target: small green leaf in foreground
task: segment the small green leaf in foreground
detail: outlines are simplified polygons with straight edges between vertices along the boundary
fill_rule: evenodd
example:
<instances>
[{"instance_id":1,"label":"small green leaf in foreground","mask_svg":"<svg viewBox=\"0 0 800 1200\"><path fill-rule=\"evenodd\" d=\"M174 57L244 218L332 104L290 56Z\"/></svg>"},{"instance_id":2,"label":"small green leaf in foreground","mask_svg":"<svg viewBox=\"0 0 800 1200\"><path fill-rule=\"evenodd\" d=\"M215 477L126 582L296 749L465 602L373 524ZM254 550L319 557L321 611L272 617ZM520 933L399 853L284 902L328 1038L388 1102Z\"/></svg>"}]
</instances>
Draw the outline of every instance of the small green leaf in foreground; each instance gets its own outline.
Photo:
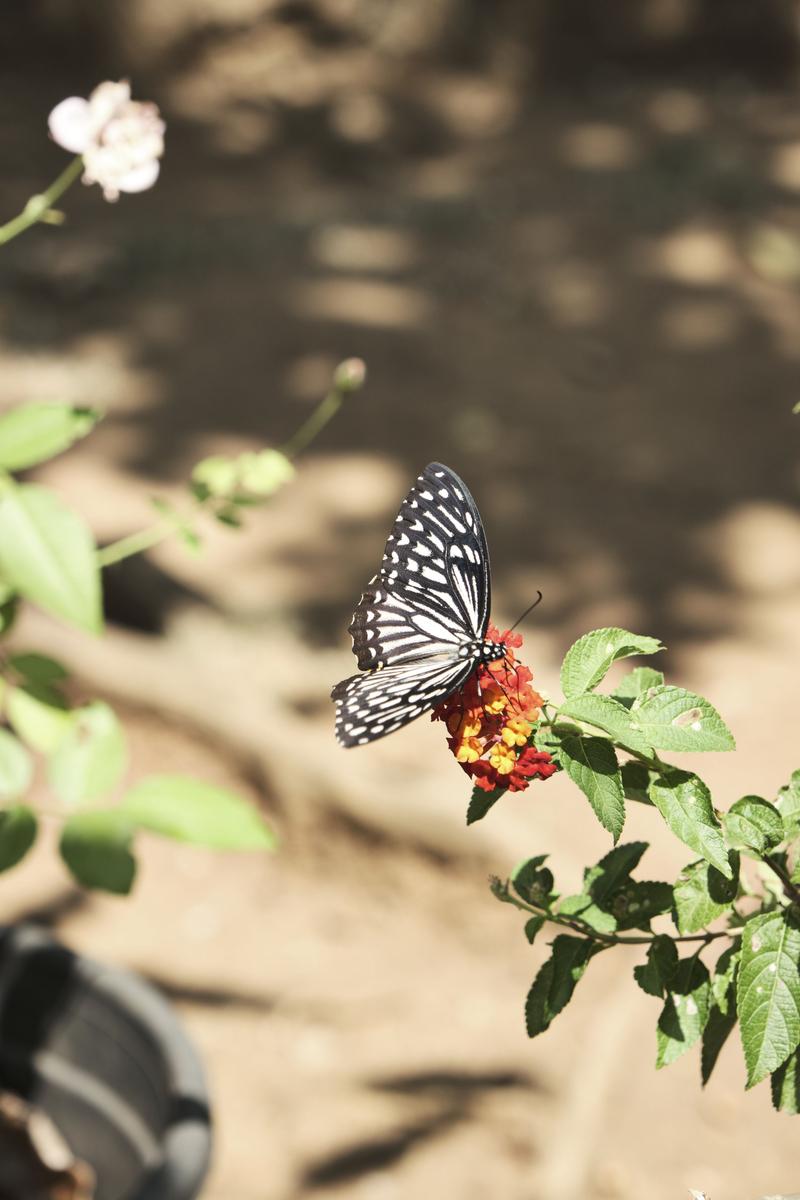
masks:
<instances>
[{"instance_id":1,"label":"small green leaf in foreground","mask_svg":"<svg viewBox=\"0 0 800 1200\"><path fill-rule=\"evenodd\" d=\"M658 935L649 946L645 963L634 967L634 977L639 986L648 994L663 999L678 966L678 951L675 942L668 935Z\"/></svg>"},{"instance_id":2,"label":"small green leaf in foreground","mask_svg":"<svg viewBox=\"0 0 800 1200\"><path fill-rule=\"evenodd\" d=\"M73 806L101 797L112 789L122 776L127 762L127 750L124 734L114 711L104 702L96 701L74 712L72 725L51 756L48 773L50 784L67 805Z\"/></svg>"},{"instance_id":3,"label":"small green leaf in foreground","mask_svg":"<svg viewBox=\"0 0 800 1200\"><path fill-rule=\"evenodd\" d=\"M64 825L60 841L60 854L78 883L86 887L123 895L130 892L136 874L136 862L131 852L133 825L118 809L85 811L73 814Z\"/></svg>"},{"instance_id":4,"label":"small green leaf in foreground","mask_svg":"<svg viewBox=\"0 0 800 1200\"><path fill-rule=\"evenodd\" d=\"M28 790L33 774L33 762L28 752L18 739L7 730L0 728L0 804L5 804L20 797Z\"/></svg>"},{"instance_id":5,"label":"small green leaf in foreground","mask_svg":"<svg viewBox=\"0 0 800 1200\"><path fill-rule=\"evenodd\" d=\"M220 850L269 850L274 848L275 837L254 805L232 792L191 777L179 775L157 775L142 779L123 799L121 809L133 824L165 837Z\"/></svg>"},{"instance_id":6,"label":"small green leaf in foreground","mask_svg":"<svg viewBox=\"0 0 800 1200\"><path fill-rule=\"evenodd\" d=\"M14 408L0 416L0 468L10 471L26 469L52 458L89 433L100 418L100 413L95 410L56 403L35 403Z\"/></svg>"},{"instance_id":7,"label":"small green leaf in foreground","mask_svg":"<svg viewBox=\"0 0 800 1200\"><path fill-rule=\"evenodd\" d=\"M52 614L93 633L100 632L102 625L100 574L92 535L82 519L61 503L58 497L47 488L31 484L11 485L0 494L0 571L5 581L24 597Z\"/></svg>"},{"instance_id":8,"label":"small green leaf in foreground","mask_svg":"<svg viewBox=\"0 0 800 1200\"><path fill-rule=\"evenodd\" d=\"M34 843L37 835L38 825L36 816L32 810L26 806L16 806L0 811L0 872L9 869L22 860Z\"/></svg>"}]
</instances>

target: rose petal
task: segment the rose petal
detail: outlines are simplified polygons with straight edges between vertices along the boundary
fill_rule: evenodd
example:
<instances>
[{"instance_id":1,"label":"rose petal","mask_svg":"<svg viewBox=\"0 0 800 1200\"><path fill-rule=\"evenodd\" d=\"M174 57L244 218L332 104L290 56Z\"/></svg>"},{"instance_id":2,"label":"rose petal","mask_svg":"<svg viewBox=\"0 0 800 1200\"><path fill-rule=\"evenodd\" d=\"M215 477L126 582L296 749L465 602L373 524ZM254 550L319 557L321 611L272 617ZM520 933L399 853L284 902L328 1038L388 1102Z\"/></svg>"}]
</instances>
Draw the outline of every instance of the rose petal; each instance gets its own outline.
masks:
<instances>
[{"instance_id":1,"label":"rose petal","mask_svg":"<svg viewBox=\"0 0 800 1200\"><path fill-rule=\"evenodd\" d=\"M89 100L94 126L98 133L130 100L130 84L126 81L115 82L111 81L106 81L97 86L90 95Z\"/></svg>"},{"instance_id":2,"label":"rose petal","mask_svg":"<svg viewBox=\"0 0 800 1200\"><path fill-rule=\"evenodd\" d=\"M87 100L77 97L70 97L59 103L51 112L48 119L48 125L51 137L60 147L77 154L83 153L89 145L93 130L93 124L90 106Z\"/></svg>"},{"instance_id":3,"label":"rose petal","mask_svg":"<svg viewBox=\"0 0 800 1200\"><path fill-rule=\"evenodd\" d=\"M159 175L160 165L156 159L138 166L126 172L115 179L115 183L121 192L134 193L146 190L154 185Z\"/></svg>"}]
</instances>

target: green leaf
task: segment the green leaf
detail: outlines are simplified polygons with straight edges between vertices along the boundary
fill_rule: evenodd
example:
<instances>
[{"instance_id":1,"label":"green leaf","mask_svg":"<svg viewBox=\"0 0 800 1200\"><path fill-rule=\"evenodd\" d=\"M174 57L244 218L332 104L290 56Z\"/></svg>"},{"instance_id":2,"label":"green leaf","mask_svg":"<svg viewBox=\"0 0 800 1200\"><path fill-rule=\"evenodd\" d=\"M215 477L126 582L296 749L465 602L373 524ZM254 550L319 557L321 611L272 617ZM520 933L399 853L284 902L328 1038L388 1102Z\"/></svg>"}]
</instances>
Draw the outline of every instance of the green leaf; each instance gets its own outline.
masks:
<instances>
[{"instance_id":1,"label":"green leaf","mask_svg":"<svg viewBox=\"0 0 800 1200\"><path fill-rule=\"evenodd\" d=\"M666 1066L679 1059L700 1037L710 1014L710 981L707 969L696 955L680 961L669 985L664 1007L658 1021L656 1069Z\"/></svg>"},{"instance_id":2,"label":"green leaf","mask_svg":"<svg viewBox=\"0 0 800 1200\"><path fill-rule=\"evenodd\" d=\"M776 847L784 838L785 834L783 821L780 812L769 802L761 797L748 795L735 802L723 817L723 823L726 835L730 844L738 849L755 850L758 854L762 854Z\"/></svg>"},{"instance_id":3,"label":"green leaf","mask_svg":"<svg viewBox=\"0 0 800 1200\"><path fill-rule=\"evenodd\" d=\"M657 935L649 947L645 963L634 967L634 977L639 986L648 994L659 998L663 998L675 974L678 964L678 951L675 942L667 935Z\"/></svg>"},{"instance_id":4,"label":"green leaf","mask_svg":"<svg viewBox=\"0 0 800 1200\"><path fill-rule=\"evenodd\" d=\"M95 410L54 403L40 403L18 407L0 416L0 468L11 471L28 468L52 458L89 433L102 415Z\"/></svg>"},{"instance_id":5,"label":"green leaf","mask_svg":"<svg viewBox=\"0 0 800 1200\"><path fill-rule=\"evenodd\" d=\"M532 916L526 923L524 929L526 937L529 943L533 944L537 935L546 922L544 916Z\"/></svg>"},{"instance_id":6,"label":"green leaf","mask_svg":"<svg viewBox=\"0 0 800 1200\"><path fill-rule=\"evenodd\" d=\"M507 789L503 788L488 792L474 785L467 811L466 822L468 826L484 818L497 801L504 795Z\"/></svg>"},{"instance_id":7,"label":"green leaf","mask_svg":"<svg viewBox=\"0 0 800 1200\"><path fill-rule=\"evenodd\" d=\"M722 953L717 961L712 979L712 992L713 1002L724 1014L728 1012L732 998L735 1008L735 991L731 993L731 985L735 983L741 956L741 948L738 943L728 946Z\"/></svg>"},{"instance_id":8,"label":"green leaf","mask_svg":"<svg viewBox=\"0 0 800 1200\"><path fill-rule=\"evenodd\" d=\"M616 919L613 914L595 904L590 895L583 893L564 897L559 906L559 913L564 915L577 917L593 929L601 933L610 933L615 931L617 927Z\"/></svg>"},{"instance_id":9,"label":"green leaf","mask_svg":"<svg viewBox=\"0 0 800 1200\"><path fill-rule=\"evenodd\" d=\"M772 1074L771 1083L772 1102L775 1109L794 1116L800 1114L800 1052L797 1051L790 1056L788 1060Z\"/></svg>"},{"instance_id":10,"label":"green leaf","mask_svg":"<svg viewBox=\"0 0 800 1200\"><path fill-rule=\"evenodd\" d=\"M513 870L510 879L513 888L524 902L547 908L556 896L553 891L554 881L552 872L543 865L548 856L543 854L522 860Z\"/></svg>"},{"instance_id":11,"label":"green leaf","mask_svg":"<svg viewBox=\"0 0 800 1200\"><path fill-rule=\"evenodd\" d=\"M229 457L220 455L214 455L206 458L197 463L192 471L192 481L206 489L208 495L219 497L229 496L236 486L238 477L238 472L235 460Z\"/></svg>"},{"instance_id":12,"label":"green leaf","mask_svg":"<svg viewBox=\"0 0 800 1200\"><path fill-rule=\"evenodd\" d=\"M51 490L35 485L7 485L0 497L0 571L7 582L25 598L39 605L52 614L93 633L100 632L102 625L100 574L92 535L82 519L64 506Z\"/></svg>"},{"instance_id":13,"label":"green leaf","mask_svg":"<svg viewBox=\"0 0 800 1200\"><path fill-rule=\"evenodd\" d=\"M96 799L111 790L123 775L127 762L127 750L124 734L115 713L106 703L98 701L74 711L72 726L52 755L48 771L49 783L67 805L73 806Z\"/></svg>"},{"instance_id":14,"label":"green leaf","mask_svg":"<svg viewBox=\"0 0 800 1200\"><path fill-rule=\"evenodd\" d=\"M35 813L28 806L16 806L0 812L0 871L4 871L14 866L23 859L34 843L37 835L38 825Z\"/></svg>"},{"instance_id":15,"label":"green leaf","mask_svg":"<svg viewBox=\"0 0 800 1200\"><path fill-rule=\"evenodd\" d=\"M617 743L635 752L649 754L651 747L633 725L631 715L623 705L609 696L591 693L575 697L559 709L559 717L565 717L593 725L611 735Z\"/></svg>"},{"instance_id":16,"label":"green leaf","mask_svg":"<svg viewBox=\"0 0 800 1200\"><path fill-rule=\"evenodd\" d=\"M621 765L621 777L625 798L652 806L652 801L648 791L650 783L656 776L658 772L651 772L644 764L631 760Z\"/></svg>"},{"instance_id":17,"label":"green leaf","mask_svg":"<svg viewBox=\"0 0 800 1200\"><path fill-rule=\"evenodd\" d=\"M266 449L259 452L243 454L238 460L239 482L242 487L258 496L264 497L272 494L286 483L292 480L296 472L290 460L278 450Z\"/></svg>"},{"instance_id":18,"label":"green leaf","mask_svg":"<svg viewBox=\"0 0 800 1200\"><path fill-rule=\"evenodd\" d=\"M673 890L671 885L665 882L655 881L629 880L615 895L611 904L611 909L617 920L617 928L621 931L632 929L649 930L651 919L670 911L673 905Z\"/></svg>"},{"instance_id":19,"label":"green leaf","mask_svg":"<svg viewBox=\"0 0 800 1200\"><path fill-rule=\"evenodd\" d=\"M47 687L60 683L68 677L68 672L62 664L47 656L33 652L11 655L9 659L9 666L26 682Z\"/></svg>"},{"instance_id":20,"label":"green leaf","mask_svg":"<svg viewBox=\"0 0 800 1200\"><path fill-rule=\"evenodd\" d=\"M783 821L786 835L792 837L800 833L800 769L793 773L790 783L780 789L776 802L776 807L780 813Z\"/></svg>"},{"instance_id":21,"label":"green leaf","mask_svg":"<svg viewBox=\"0 0 800 1200\"><path fill-rule=\"evenodd\" d=\"M568 651L561 666L561 685L565 697L570 698L594 689L603 678L614 661L618 659L635 655L648 655L659 651L664 648L657 639L634 634L616 627L595 630L579 638Z\"/></svg>"},{"instance_id":22,"label":"green leaf","mask_svg":"<svg viewBox=\"0 0 800 1200\"><path fill-rule=\"evenodd\" d=\"M6 708L8 719L15 731L24 742L35 751L47 755L51 754L65 738L74 724L74 713L67 709L65 699L52 688L39 685L30 685L25 687L14 687L9 689Z\"/></svg>"},{"instance_id":23,"label":"green leaf","mask_svg":"<svg viewBox=\"0 0 800 1200\"><path fill-rule=\"evenodd\" d=\"M27 750L13 734L4 729L0 729L0 804L4 804L11 800L16 800L26 792L31 782L33 774L33 763Z\"/></svg>"},{"instance_id":24,"label":"green leaf","mask_svg":"<svg viewBox=\"0 0 800 1200\"><path fill-rule=\"evenodd\" d=\"M729 862L732 875L729 879L705 860L694 862L685 867L674 887L674 900L677 926L680 934L689 934L706 928L718 917L730 910L737 894L739 869L738 854L733 850L729 855Z\"/></svg>"},{"instance_id":25,"label":"green leaf","mask_svg":"<svg viewBox=\"0 0 800 1200\"><path fill-rule=\"evenodd\" d=\"M230 791L187 776L177 775L157 775L142 779L123 799L121 808L132 823L162 836L220 850L269 850L275 847L275 837L253 804Z\"/></svg>"},{"instance_id":26,"label":"green leaf","mask_svg":"<svg viewBox=\"0 0 800 1200\"><path fill-rule=\"evenodd\" d=\"M733 873L728 857L728 852L713 809L709 790L700 778L692 773L670 768L655 779L650 785L649 794L671 831L695 852L701 855L721 872L727 878L732 878Z\"/></svg>"},{"instance_id":27,"label":"green leaf","mask_svg":"<svg viewBox=\"0 0 800 1200\"><path fill-rule=\"evenodd\" d=\"M85 811L73 814L64 825L60 841L60 853L72 874L81 885L122 895L130 893L136 873L136 863L131 851L133 828L131 821L117 809Z\"/></svg>"},{"instance_id":28,"label":"green leaf","mask_svg":"<svg viewBox=\"0 0 800 1200\"><path fill-rule=\"evenodd\" d=\"M624 676L611 694L628 708L632 706L633 701L646 694L652 689L664 684L664 673L649 667L637 667Z\"/></svg>"},{"instance_id":29,"label":"green leaf","mask_svg":"<svg viewBox=\"0 0 800 1200\"><path fill-rule=\"evenodd\" d=\"M528 1036L534 1037L545 1031L569 1001L591 958L599 949L587 938L560 935L554 939L551 956L540 969L527 996L525 1011Z\"/></svg>"},{"instance_id":30,"label":"green leaf","mask_svg":"<svg viewBox=\"0 0 800 1200\"><path fill-rule=\"evenodd\" d=\"M681 688L663 685L650 690L631 710L631 724L653 748L674 751L721 751L732 750L736 747L733 737L717 711L707 700Z\"/></svg>"},{"instance_id":31,"label":"green leaf","mask_svg":"<svg viewBox=\"0 0 800 1200\"><path fill-rule=\"evenodd\" d=\"M648 848L648 843L640 842L632 842L616 846L610 851L595 865L584 872L584 889L599 905L608 900L620 886L626 882Z\"/></svg>"},{"instance_id":32,"label":"green leaf","mask_svg":"<svg viewBox=\"0 0 800 1200\"><path fill-rule=\"evenodd\" d=\"M724 1013L719 1007L712 1007L703 1035L701 1054L701 1078L703 1086L707 1084L723 1047L736 1023L735 996L732 994L731 1001Z\"/></svg>"},{"instance_id":33,"label":"green leaf","mask_svg":"<svg viewBox=\"0 0 800 1200\"><path fill-rule=\"evenodd\" d=\"M587 797L599 821L612 835L615 842L620 838L625 818L624 798L620 774L613 746L607 739L601 738L575 736L564 739L561 750L561 760L563 768L573 781Z\"/></svg>"},{"instance_id":34,"label":"green leaf","mask_svg":"<svg viewBox=\"0 0 800 1200\"><path fill-rule=\"evenodd\" d=\"M741 957L737 985L737 1004L742 1042L747 1070L747 1088L752 1087L782 1065L800 1044L800 976L797 969L800 958L800 931L783 909L751 917L743 928Z\"/></svg>"},{"instance_id":35,"label":"green leaf","mask_svg":"<svg viewBox=\"0 0 800 1200\"><path fill-rule=\"evenodd\" d=\"M2 593L2 599L0 599L0 636L6 635L11 629L15 623L19 608L19 597L14 593L7 590L0 580L0 593Z\"/></svg>"}]
</instances>

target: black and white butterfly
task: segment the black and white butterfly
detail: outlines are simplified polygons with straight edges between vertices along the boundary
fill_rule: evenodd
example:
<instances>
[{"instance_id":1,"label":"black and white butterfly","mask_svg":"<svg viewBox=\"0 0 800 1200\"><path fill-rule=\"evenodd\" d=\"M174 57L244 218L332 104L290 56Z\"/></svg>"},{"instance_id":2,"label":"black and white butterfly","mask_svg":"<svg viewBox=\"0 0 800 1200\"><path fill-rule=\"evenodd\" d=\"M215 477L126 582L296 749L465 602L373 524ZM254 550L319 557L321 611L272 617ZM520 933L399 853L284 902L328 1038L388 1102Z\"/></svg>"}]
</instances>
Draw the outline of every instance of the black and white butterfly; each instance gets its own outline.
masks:
<instances>
[{"instance_id":1,"label":"black and white butterfly","mask_svg":"<svg viewBox=\"0 0 800 1200\"><path fill-rule=\"evenodd\" d=\"M481 519L474 501L463 481L444 464L430 463L405 498L386 544L382 564L359 601L349 628L361 673L341 681L331 692L336 704L336 737L343 746L363 745L397 730L441 702L460 687L480 663L504 658L506 645L486 639L490 607L490 577L488 551Z\"/></svg>"}]
</instances>

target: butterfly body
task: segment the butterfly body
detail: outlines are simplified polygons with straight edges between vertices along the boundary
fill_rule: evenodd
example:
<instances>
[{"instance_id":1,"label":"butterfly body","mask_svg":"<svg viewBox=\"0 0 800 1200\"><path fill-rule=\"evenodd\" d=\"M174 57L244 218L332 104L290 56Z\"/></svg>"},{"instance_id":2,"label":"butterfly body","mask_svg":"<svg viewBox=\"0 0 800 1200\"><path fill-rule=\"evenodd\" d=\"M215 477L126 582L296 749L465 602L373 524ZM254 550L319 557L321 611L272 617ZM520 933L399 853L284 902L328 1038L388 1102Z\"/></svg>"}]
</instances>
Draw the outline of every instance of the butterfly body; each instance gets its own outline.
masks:
<instances>
[{"instance_id":1,"label":"butterfly body","mask_svg":"<svg viewBox=\"0 0 800 1200\"><path fill-rule=\"evenodd\" d=\"M398 729L458 690L478 665L505 657L505 645L486 638L490 601L489 558L483 526L475 503L461 478L441 463L429 463L405 499L388 538L380 570L369 583L356 608L349 629L361 673L339 683L331 693L337 704L336 736L344 746L365 744Z\"/></svg>"}]
</instances>

